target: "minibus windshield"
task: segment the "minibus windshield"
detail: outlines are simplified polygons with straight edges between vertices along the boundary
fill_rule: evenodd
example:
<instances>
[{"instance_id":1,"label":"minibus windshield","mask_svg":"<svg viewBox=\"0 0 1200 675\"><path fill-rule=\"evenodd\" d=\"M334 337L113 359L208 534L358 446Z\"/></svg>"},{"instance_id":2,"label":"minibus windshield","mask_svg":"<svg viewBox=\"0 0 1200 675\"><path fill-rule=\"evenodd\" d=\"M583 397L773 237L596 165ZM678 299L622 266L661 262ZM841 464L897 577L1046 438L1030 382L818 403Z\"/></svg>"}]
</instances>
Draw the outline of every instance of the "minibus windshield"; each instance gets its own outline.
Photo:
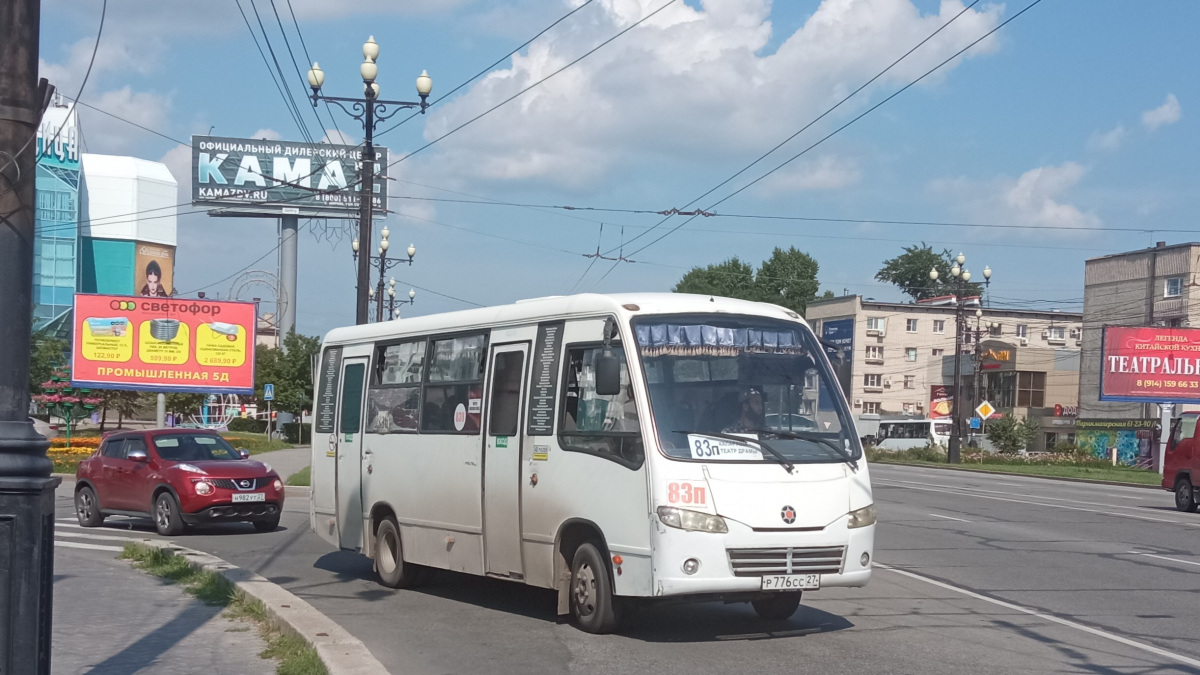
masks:
<instances>
[{"instance_id":1,"label":"minibus windshield","mask_svg":"<svg viewBox=\"0 0 1200 675\"><path fill-rule=\"evenodd\" d=\"M650 402L661 450L670 458L711 461L819 463L855 462L863 452L836 381L812 332L802 325L759 317L720 315L671 315L642 317L634 321L635 337L648 387Z\"/></svg>"}]
</instances>

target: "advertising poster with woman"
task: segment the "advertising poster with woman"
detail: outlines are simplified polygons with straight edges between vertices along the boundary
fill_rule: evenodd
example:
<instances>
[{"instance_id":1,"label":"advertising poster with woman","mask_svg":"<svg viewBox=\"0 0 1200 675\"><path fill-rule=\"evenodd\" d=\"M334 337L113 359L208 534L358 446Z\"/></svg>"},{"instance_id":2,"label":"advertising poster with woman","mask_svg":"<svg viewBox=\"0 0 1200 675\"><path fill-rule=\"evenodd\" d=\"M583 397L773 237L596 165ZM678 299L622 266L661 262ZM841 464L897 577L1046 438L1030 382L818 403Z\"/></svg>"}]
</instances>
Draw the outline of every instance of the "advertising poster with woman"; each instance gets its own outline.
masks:
<instances>
[{"instance_id":1,"label":"advertising poster with woman","mask_svg":"<svg viewBox=\"0 0 1200 675\"><path fill-rule=\"evenodd\" d=\"M175 253L175 246L141 242L137 242L135 251L134 274L135 272L134 287L138 295L149 297L169 297L174 294L173 279L173 272Z\"/></svg>"}]
</instances>

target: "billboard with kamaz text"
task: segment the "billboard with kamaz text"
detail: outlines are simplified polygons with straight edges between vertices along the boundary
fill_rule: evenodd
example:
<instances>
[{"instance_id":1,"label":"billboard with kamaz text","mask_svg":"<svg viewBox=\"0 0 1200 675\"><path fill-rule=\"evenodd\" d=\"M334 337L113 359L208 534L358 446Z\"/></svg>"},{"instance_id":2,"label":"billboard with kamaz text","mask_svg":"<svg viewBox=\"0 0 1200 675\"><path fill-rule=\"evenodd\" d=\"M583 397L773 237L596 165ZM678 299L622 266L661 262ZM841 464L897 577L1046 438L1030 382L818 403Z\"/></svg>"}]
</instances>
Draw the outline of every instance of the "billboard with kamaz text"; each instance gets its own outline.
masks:
<instances>
[{"instance_id":1,"label":"billboard with kamaz text","mask_svg":"<svg viewBox=\"0 0 1200 675\"><path fill-rule=\"evenodd\" d=\"M1108 326L1103 329L1101 356L1100 400L1150 402L1200 402L1200 329L1164 327L1128 327Z\"/></svg>"},{"instance_id":2,"label":"billboard with kamaz text","mask_svg":"<svg viewBox=\"0 0 1200 675\"><path fill-rule=\"evenodd\" d=\"M360 201L361 147L357 146L203 136L192 136L192 202L194 206L217 207L209 215L252 216L298 215L306 217L357 218ZM387 149L376 147L372 207L377 217L384 217L387 206Z\"/></svg>"},{"instance_id":3,"label":"billboard with kamaz text","mask_svg":"<svg viewBox=\"0 0 1200 675\"><path fill-rule=\"evenodd\" d=\"M75 298L73 355L71 374L73 386L148 391L254 394L256 329L256 309L254 303L131 296L77 294Z\"/></svg>"}]
</instances>

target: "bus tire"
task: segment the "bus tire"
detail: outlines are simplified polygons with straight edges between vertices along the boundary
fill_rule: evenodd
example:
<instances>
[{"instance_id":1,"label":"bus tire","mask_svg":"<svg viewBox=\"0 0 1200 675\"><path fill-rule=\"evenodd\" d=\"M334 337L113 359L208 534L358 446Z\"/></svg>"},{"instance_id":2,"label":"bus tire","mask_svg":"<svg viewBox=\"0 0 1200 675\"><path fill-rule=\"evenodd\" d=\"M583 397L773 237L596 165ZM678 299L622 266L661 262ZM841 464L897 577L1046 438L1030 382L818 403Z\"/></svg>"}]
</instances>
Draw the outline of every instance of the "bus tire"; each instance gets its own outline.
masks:
<instances>
[{"instance_id":1,"label":"bus tire","mask_svg":"<svg viewBox=\"0 0 1200 675\"><path fill-rule=\"evenodd\" d=\"M412 587L415 583L418 571L417 566L404 562L398 526L394 518L388 516L380 523L376 531L375 557L376 567L382 584L387 587L400 589Z\"/></svg>"},{"instance_id":2,"label":"bus tire","mask_svg":"<svg viewBox=\"0 0 1200 675\"><path fill-rule=\"evenodd\" d=\"M761 618L769 620L785 620L791 617L797 610L802 596L802 592L786 592L752 601L751 603L755 611Z\"/></svg>"},{"instance_id":3,"label":"bus tire","mask_svg":"<svg viewBox=\"0 0 1200 675\"><path fill-rule=\"evenodd\" d=\"M1191 482L1187 476L1181 476L1177 478L1175 485L1175 505L1177 509L1182 512L1195 512L1199 509L1194 497L1194 488Z\"/></svg>"},{"instance_id":4,"label":"bus tire","mask_svg":"<svg viewBox=\"0 0 1200 675\"><path fill-rule=\"evenodd\" d=\"M604 558L595 544L587 541L578 547L573 556L571 570L570 602L571 616L576 626L587 633L604 634L613 632L619 626L620 614L618 603L613 591L613 584Z\"/></svg>"}]
</instances>

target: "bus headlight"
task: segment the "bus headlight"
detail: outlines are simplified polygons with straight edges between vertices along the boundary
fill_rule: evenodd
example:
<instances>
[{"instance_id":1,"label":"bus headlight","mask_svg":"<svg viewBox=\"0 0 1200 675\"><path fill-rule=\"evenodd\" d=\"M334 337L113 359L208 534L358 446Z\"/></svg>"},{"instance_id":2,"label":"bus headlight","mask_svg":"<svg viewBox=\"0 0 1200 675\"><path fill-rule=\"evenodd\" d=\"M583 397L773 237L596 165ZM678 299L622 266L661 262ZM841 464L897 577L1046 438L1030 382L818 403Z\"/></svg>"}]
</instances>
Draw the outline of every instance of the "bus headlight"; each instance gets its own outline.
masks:
<instances>
[{"instance_id":1,"label":"bus headlight","mask_svg":"<svg viewBox=\"0 0 1200 675\"><path fill-rule=\"evenodd\" d=\"M724 519L720 517L695 511L666 506L661 506L656 510L660 520L666 526L689 531L694 531L716 533L727 533L728 529Z\"/></svg>"},{"instance_id":2,"label":"bus headlight","mask_svg":"<svg viewBox=\"0 0 1200 675\"><path fill-rule=\"evenodd\" d=\"M848 529L852 529L864 527L875 524L877 517L877 513L873 504L848 513Z\"/></svg>"}]
</instances>

